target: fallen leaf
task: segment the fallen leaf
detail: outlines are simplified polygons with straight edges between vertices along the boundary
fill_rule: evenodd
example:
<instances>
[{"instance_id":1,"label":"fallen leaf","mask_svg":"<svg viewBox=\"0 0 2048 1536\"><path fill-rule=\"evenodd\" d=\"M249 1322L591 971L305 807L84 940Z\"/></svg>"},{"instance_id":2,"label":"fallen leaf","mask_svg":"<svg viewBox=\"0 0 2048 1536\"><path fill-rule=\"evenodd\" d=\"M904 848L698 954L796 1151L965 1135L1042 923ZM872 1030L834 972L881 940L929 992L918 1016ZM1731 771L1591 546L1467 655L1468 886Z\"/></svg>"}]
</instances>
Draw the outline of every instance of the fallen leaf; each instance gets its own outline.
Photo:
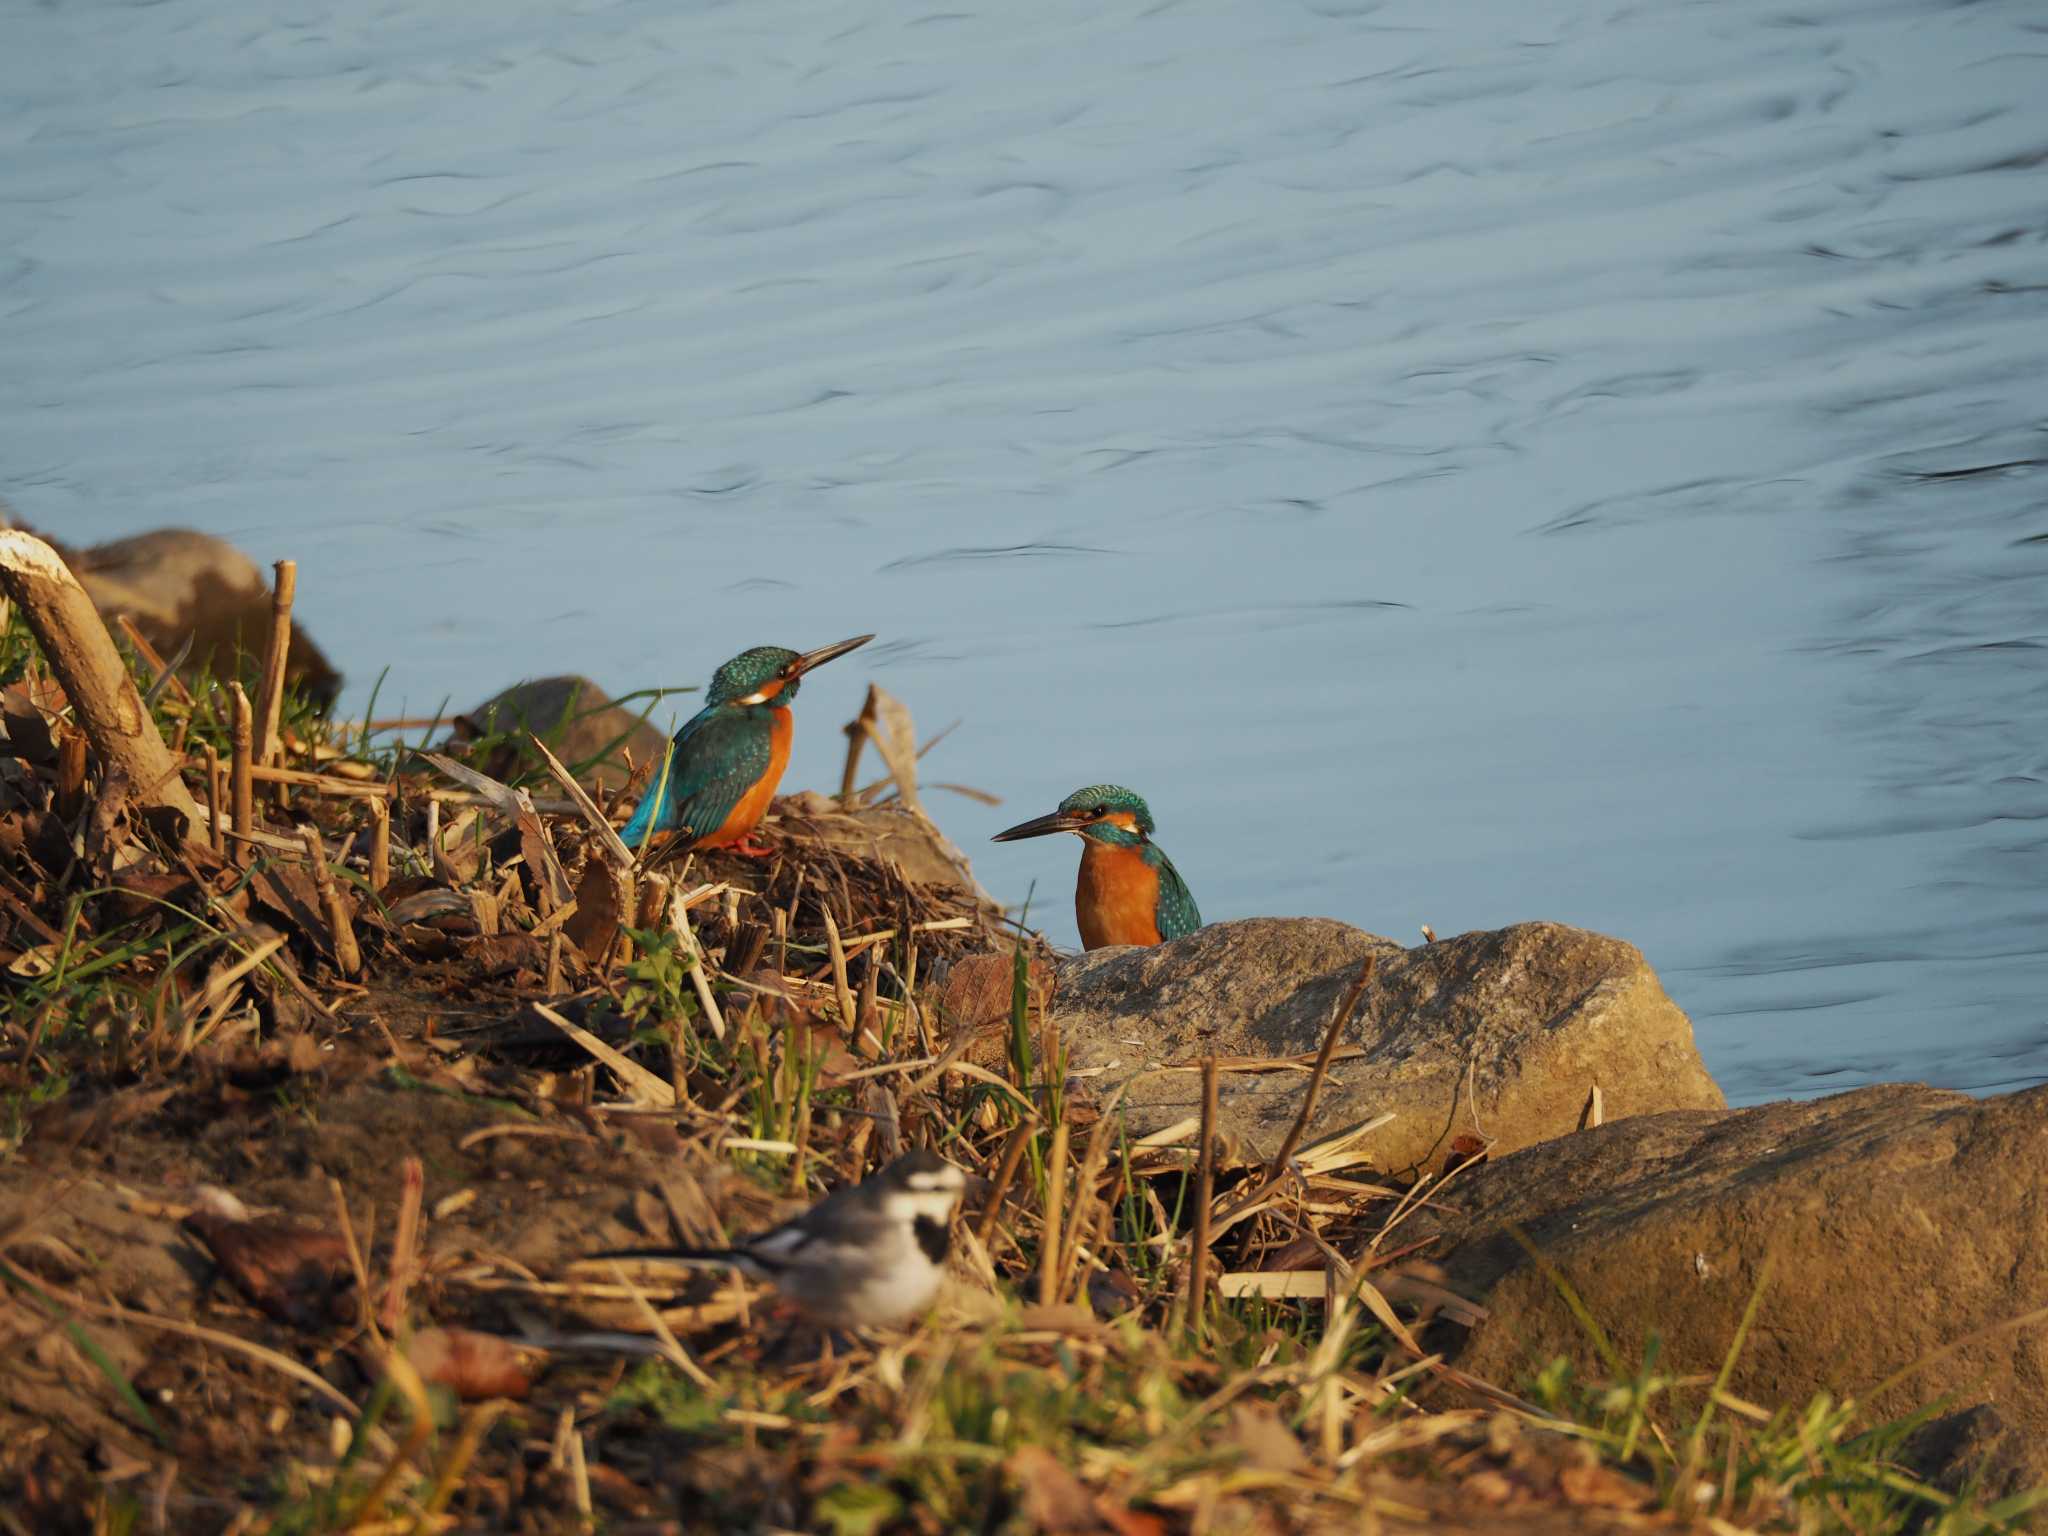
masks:
<instances>
[{"instance_id":1,"label":"fallen leaf","mask_svg":"<svg viewBox=\"0 0 2048 1536\"><path fill-rule=\"evenodd\" d=\"M1231 1438L1244 1453L1248 1464L1263 1470L1286 1473L1296 1471L1306 1459L1302 1446L1294 1433L1287 1428L1274 1408L1265 1403L1242 1401L1231 1406Z\"/></svg>"},{"instance_id":2,"label":"fallen leaf","mask_svg":"<svg viewBox=\"0 0 2048 1536\"><path fill-rule=\"evenodd\" d=\"M1594 1462L1577 1461L1560 1468L1557 1479L1558 1490L1567 1501L1575 1506L1630 1510L1645 1508L1653 1501L1653 1493L1642 1484L1607 1466Z\"/></svg>"},{"instance_id":3,"label":"fallen leaf","mask_svg":"<svg viewBox=\"0 0 2048 1536\"><path fill-rule=\"evenodd\" d=\"M1016 1486L1024 1519L1036 1530L1047 1532L1086 1532L1099 1529L1094 1500L1075 1476L1051 1452L1040 1446L1026 1445L1013 1452L1004 1465L1010 1481Z\"/></svg>"},{"instance_id":4,"label":"fallen leaf","mask_svg":"<svg viewBox=\"0 0 2048 1536\"><path fill-rule=\"evenodd\" d=\"M415 1332L407 1343L406 1354L425 1381L449 1388L465 1401L493 1398L524 1398L530 1390L542 1358L535 1350L523 1348L505 1338L468 1329L430 1327Z\"/></svg>"},{"instance_id":5,"label":"fallen leaf","mask_svg":"<svg viewBox=\"0 0 2048 1536\"><path fill-rule=\"evenodd\" d=\"M188 1216L183 1224L206 1243L220 1268L253 1303L275 1318L299 1326L317 1326L331 1320L337 1293L353 1279L344 1241L334 1233L269 1220L241 1221L200 1210Z\"/></svg>"}]
</instances>

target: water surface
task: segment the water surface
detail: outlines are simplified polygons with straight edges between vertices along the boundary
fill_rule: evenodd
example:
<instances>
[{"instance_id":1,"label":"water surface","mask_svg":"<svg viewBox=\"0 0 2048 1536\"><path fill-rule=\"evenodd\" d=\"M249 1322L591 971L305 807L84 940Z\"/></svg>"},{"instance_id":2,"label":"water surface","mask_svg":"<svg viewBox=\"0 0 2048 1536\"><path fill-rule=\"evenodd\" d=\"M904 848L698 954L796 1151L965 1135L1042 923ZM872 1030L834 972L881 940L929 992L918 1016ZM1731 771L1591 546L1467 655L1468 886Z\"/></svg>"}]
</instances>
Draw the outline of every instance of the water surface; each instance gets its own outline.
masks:
<instances>
[{"instance_id":1,"label":"water surface","mask_svg":"<svg viewBox=\"0 0 2048 1536\"><path fill-rule=\"evenodd\" d=\"M1207 916L1320 912L1402 939L1546 916L1638 942L1696 1021L1708 1064L1738 1101L1907 1076L1984 1091L2047 1078L2048 461L2041 369L2048 307L2048 25L2032 0L1420 4L1359 0L1042 0L1030 5L329 0L17 6L0 66L0 487L27 520L83 542L182 523L300 563L299 614L351 676L350 708L388 664L380 709L472 703L518 676L577 669L618 688L696 682L742 645L884 637L806 686L792 783L828 784L867 675L904 697L928 728L961 719L930 770L1007 797L935 806L989 885L1071 938L1071 845L982 841L1080 784L1111 778L1144 791Z\"/></svg>"}]
</instances>

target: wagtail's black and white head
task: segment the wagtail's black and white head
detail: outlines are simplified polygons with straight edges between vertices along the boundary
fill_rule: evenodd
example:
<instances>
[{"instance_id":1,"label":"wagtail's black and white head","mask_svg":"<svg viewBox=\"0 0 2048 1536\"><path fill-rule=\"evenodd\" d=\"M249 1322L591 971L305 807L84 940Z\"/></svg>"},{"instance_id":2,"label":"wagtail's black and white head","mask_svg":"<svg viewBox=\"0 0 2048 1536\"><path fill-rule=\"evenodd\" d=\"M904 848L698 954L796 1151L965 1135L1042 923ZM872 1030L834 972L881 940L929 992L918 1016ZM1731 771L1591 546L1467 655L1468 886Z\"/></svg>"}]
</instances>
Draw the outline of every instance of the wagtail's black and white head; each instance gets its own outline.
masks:
<instances>
[{"instance_id":1,"label":"wagtail's black and white head","mask_svg":"<svg viewBox=\"0 0 2048 1536\"><path fill-rule=\"evenodd\" d=\"M862 1328L900 1324L929 1307L938 1294L950 1245L951 1219L968 1182L961 1169L922 1148L901 1156L860 1183L840 1189L794 1219L727 1249L652 1248L613 1251L598 1258L656 1258L698 1267L730 1267L771 1284L812 1319L831 1327Z\"/></svg>"}]
</instances>

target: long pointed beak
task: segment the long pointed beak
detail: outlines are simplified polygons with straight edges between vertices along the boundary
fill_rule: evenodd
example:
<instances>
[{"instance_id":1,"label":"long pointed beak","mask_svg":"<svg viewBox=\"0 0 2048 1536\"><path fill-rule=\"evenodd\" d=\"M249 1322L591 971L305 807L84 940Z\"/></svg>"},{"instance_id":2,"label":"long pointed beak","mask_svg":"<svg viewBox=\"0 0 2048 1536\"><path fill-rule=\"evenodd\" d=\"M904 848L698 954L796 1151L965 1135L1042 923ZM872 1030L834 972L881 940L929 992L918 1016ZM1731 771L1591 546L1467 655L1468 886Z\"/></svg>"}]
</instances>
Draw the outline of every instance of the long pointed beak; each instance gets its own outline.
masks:
<instances>
[{"instance_id":1,"label":"long pointed beak","mask_svg":"<svg viewBox=\"0 0 2048 1536\"><path fill-rule=\"evenodd\" d=\"M802 654L789 664L786 676L792 679L800 677L809 671L857 648L876 638L871 634L858 636Z\"/></svg>"},{"instance_id":2,"label":"long pointed beak","mask_svg":"<svg viewBox=\"0 0 2048 1536\"><path fill-rule=\"evenodd\" d=\"M1092 824L1094 818L1084 812L1063 810L1053 812L1016 825L994 835L991 841L1011 841L1069 831L1077 832Z\"/></svg>"}]
</instances>

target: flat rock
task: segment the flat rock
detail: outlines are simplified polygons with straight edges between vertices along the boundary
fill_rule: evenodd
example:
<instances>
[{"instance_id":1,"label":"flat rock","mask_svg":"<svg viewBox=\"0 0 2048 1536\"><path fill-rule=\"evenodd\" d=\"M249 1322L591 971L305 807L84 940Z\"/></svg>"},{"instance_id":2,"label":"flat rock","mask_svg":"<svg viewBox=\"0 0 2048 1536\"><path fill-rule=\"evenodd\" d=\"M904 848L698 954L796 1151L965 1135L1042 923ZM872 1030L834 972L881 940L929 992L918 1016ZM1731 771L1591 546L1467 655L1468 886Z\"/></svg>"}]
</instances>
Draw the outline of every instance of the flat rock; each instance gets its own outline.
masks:
<instances>
[{"instance_id":1,"label":"flat rock","mask_svg":"<svg viewBox=\"0 0 2048 1536\"><path fill-rule=\"evenodd\" d=\"M2048 1481L2048 1316L2023 1327L1999 1328L2048 1305L2048 1086L1985 1100L1916 1085L1884 1085L1811 1101L1637 1118L1536 1146L1456 1176L1416 1228L1440 1232L1447 1284L1491 1309L1459 1354L1461 1367L1511 1387L1560 1354L1601 1371L1587 1338L1553 1281L1539 1271L1507 1229L1518 1227L1565 1277L1631 1367L1653 1331L1661 1339L1660 1370L1711 1374L1719 1369L1769 1253L1777 1256L1752 1335L1731 1378L1735 1394L1768 1407L1801 1407L1819 1391L1856 1398L1878 1423L1952 1393L1956 1412L1919 1441L1923 1469L1950 1482L1985 1473L1993 1496ZM1921 1368L1881 1392L1882 1382L1917 1361Z\"/></svg>"},{"instance_id":2,"label":"flat rock","mask_svg":"<svg viewBox=\"0 0 2048 1536\"><path fill-rule=\"evenodd\" d=\"M1053 1011L1074 1069L1102 1068L1093 1085L1099 1093L1126 1082L1132 1129L1149 1132L1198 1111L1198 1076L1188 1069L1204 1056L1266 1058L1315 1052L1340 998L1368 955L1378 967L1341 1042L1359 1053L1333 1066L1308 1131L1310 1141L1386 1113L1394 1118L1358 1144L1376 1166L1389 1172L1430 1163L1459 1135L1480 1135L1497 1154L1573 1131L1593 1085L1601 1088L1607 1118L1726 1104L1694 1048L1691 1027L1636 949L1620 941L1556 924L1532 923L1460 936L1411 950L1330 919L1294 918L1218 922L1164 946L1096 950L1063 964ZM1243 1155L1263 1156L1277 1150L1299 1110L1305 1072L1225 1073L1219 1089L1219 1123Z\"/></svg>"},{"instance_id":3,"label":"flat rock","mask_svg":"<svg viewBox=\"0 0 2048 1536\"><path fill-rule=\"evenodd\" d=\"M588 677L564 675L519 682L457 717L453 721L456 742L473 742L503 735L512 739L492 742L481 757L472 756L479 770L501 779L534 761L521 733L529 731L545 740L557 757L582 779L616 790L627 782L626 754L643 767L651 764L658 772L668 737L638 712L610 702L610 692Z\"/></svg>"}]
</instances>

